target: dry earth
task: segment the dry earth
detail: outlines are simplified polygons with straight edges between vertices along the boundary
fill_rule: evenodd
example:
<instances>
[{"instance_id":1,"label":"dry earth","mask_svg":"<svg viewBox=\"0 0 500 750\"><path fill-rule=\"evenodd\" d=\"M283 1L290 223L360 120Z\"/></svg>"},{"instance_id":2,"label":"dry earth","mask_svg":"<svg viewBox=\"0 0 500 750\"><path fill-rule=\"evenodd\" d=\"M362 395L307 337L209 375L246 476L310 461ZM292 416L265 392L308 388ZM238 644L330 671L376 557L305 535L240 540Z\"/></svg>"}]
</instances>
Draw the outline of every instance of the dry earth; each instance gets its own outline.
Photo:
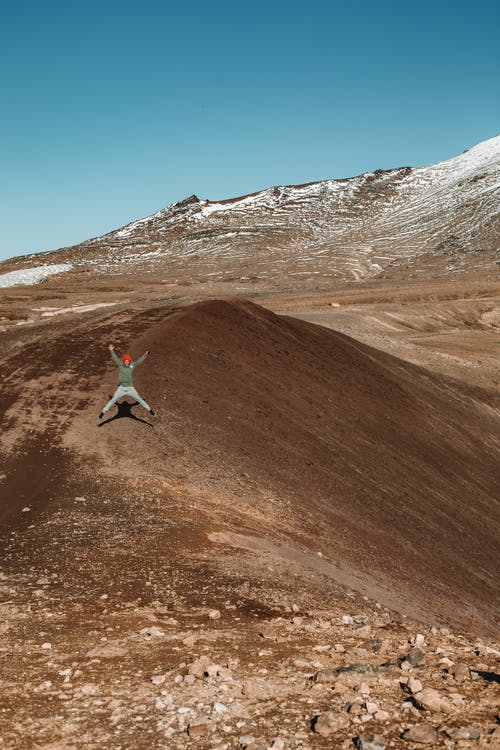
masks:
<instances>
[{"instance_id":1,"label":"dry earth","mask_svg":"<svg viewBox=\"0 0 500 750\"><path fill-rule=\"evenodd\" d=\"M2 372L0 621L1 737L5 748L295 748L498 747L498 596L499 285L476 274L458 280L387 282L382 279L308 292L255 293L258 307L233 298L252 294L230 285L167 287L151 276L94 279L85 284L56 277L37 287L0 290ZM135 377L138 388L159 412L155 420L137 407L122 409L98 428L97 415L116 381L106 344L109 340L137 355L151 348L151 357ZM191 303L230 295L233 301Z\"/></svg>"}]
</instances>

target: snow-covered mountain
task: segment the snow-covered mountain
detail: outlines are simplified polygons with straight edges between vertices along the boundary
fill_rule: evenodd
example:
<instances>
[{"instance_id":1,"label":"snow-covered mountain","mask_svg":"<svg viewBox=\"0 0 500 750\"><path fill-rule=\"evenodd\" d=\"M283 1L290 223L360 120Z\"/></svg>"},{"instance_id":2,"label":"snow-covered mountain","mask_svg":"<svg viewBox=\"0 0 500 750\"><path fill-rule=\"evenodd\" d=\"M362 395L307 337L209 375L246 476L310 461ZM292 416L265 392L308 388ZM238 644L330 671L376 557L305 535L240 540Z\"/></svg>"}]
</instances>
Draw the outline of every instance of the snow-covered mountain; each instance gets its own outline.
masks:
<instances>
[{"instance_id":1,"label":"snow-covered mountain","mask_svg":"<svg viewBox=\"0 0 500 750\"><path fill-rule=\"evenodd\" d=\"M159 269L174 280L179 278L240 280L259 279L278 280L284 277L325 277L359 279L404 269L408 272L417 272L422 263L435 264L444 272L459 272L471 265L493 269L500 256L500 140L499 136L482 143L454 158L431 166L372 171L349 179L324 181L302 185L273 187L258 193L219 202L201 200L194 196L107 234L43 256L49 262L91 266L101 273ZM40 254L21 261L39 265ZM9 265L9 271L18 265L14 260Z\"/></svg>"}]
</instances>

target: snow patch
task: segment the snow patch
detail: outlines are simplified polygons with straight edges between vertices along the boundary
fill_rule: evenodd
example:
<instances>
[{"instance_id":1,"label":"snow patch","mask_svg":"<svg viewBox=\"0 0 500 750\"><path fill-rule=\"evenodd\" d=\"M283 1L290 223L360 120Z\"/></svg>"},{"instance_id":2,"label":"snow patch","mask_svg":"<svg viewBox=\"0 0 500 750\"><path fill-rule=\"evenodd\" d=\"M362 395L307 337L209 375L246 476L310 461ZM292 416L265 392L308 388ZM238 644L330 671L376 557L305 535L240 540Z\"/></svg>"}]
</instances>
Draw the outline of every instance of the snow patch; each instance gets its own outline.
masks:
<instances>
[{"instance_id":1,"label":"snow patch","mask_svg":"<svg viewBox=\"0 0 500 750\"><path fill-rule=\"evenodd\" d=\"M73 306L65 308L33 308L33 310L43 311L41 313L41 317L51 317L62 314L71 313L82 313L91 311L105 307L116 305L119 302L112 302L108 303L98 303L85 305Z\"/></svg>"},{"instance_id":2,"label":"snow patch","mask_svg":"<svg viewBox=\"0 0 500 750\"><path fill-rule=\"evenodd\" d=\"M72 264L61 264L47 265L17 270L0 275L0 288L6 288L17 285L33 285L41 282L51 275L67 272L72 268Z\"/></svg>"}]
</instances>

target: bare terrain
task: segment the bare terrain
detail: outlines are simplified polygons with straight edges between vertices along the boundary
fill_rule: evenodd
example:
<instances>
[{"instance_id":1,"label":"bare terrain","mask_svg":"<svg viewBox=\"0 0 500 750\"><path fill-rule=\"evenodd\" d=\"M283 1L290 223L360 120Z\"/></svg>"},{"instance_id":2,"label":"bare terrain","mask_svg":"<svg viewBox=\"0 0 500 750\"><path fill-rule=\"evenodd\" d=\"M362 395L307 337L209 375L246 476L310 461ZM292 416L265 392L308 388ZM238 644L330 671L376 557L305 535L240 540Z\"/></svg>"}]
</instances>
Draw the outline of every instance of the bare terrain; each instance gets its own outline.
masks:
<instances>
[{"instance_id":1,"label":"bare terrain","mask_svg":"<svg viewBox=\"0 0 500 750\"><path fill-rule=\"evenodd\" d=\"M1 493L4 543L2 562L4 746L9 747L239 747L316 748L353 745L357 736L382 735L387 747L420 747L404 738L405 731L418 726L434 747L495 746L496 668L498 527L498 290L491 282L407 284L396 287L379 282L333 289L330 295L260 295L258 307L235 300L196 303L197 288L191 298L160 299L157 285L145 278L132 289L118 279L109 290L73 288L54 278L40 286L3 290L1 303L23 320L5 321L1 341L4 365ZM96 415L115 386L115 372L105 345L110 340L137 355L150 347L152 356L135 377L140 391L159 410L156 420L135 406L98 427ZM423 708L406 686L412 677L450 703L446 710ZM409 666L405 660L420 632L424 662ZM320 733L311 729L316 717L330 710L332 726ZM465 678L453 677L457 663Z\"/></svg>"},{"instance_id":2,"label":"bare terrain","mask_svg":"<svg viewBox=\"0 0 500 750\"><path fill-rule=\"evenodd\" d=\"M72 265L37 284L0 287L0 347L2 354L0 461L0 747L55 750L75 748L178 748L274 750L421 748L495 748L500 746L498 673L500 285L497 260L495 156L484 150L463 162L375 176L394 210L387 262L382 269L359 265L359 247L349 234L350 255L340 256L334 242L321 261L317 252L326 231L320 218L299 278L294 271L306 239L297 236L297 254L281 248L282 267L257 239L254 258L237 243L215 256L215 235L205 235L206 253L186 254L193 241L178 233L178 256L151 235L139 240L160 255L131 260L129 242L149 221L74 248L4 263L2 272L28 271L45 263ZM136 357L150 348L151 356L135 375L137 390L158 410L155 419L132 402L113 409L100 424L96 417L116 386L116 369L106 348L109 342ZM450 203L472 207L462 244L435 250L443 215L454 221ZM427 220L404 246L403 193ZM205 211L203 222L221 222L217 206L191 201L182 211ZM160 236L167 220L178 228L178 208L151 222ZM378 216L377 233L390 218L353 200L360 214ZM270 196L242 204L255 220ZM279 210L288 212L303 188L293 188Z\"/></svg>"}]
</instances>

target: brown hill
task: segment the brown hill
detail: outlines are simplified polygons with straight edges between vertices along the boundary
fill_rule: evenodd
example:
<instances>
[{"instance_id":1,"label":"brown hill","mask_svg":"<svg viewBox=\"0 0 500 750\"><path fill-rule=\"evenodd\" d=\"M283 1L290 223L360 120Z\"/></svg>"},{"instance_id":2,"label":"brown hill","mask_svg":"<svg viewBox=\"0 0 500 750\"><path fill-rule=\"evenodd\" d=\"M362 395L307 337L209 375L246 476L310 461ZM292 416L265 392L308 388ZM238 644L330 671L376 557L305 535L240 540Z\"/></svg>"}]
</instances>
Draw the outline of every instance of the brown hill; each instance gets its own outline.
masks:
<instances>
[{"instance_id":1,"label":"brown hill","mask_svg":"<svg viewBox=\"0 0 500 750\"><path fill-rule=\"evenodd\" d=\"M246 301L209 301L176 310L161 308L133 315L122 312L79 322L58 322L44 329L43 345L38 331L6 359L4 438L14 446L2 490L4 506L42 497L52 466L70 456L97 477L91 490L97 496L106 476L145 489L157 499L165 490L183 500L186 511L212 540L304 563L388 605L425 620L436 619L487 633L494 628L497 568L499 414L472 393L464 393L456 384L369 347L332 330L277 315ZM123 351L133 341L133 356L151 348L151 359L136 373L136 386L159 412L155 422L136 406L131 413L153 425L111 416L98 429L95 417L114 386L115 371L104 347L110 339ZM29 435L32 447L15 454L16 439L20 445ZM45 492L48 503L56 491L53 485ZM59 421L58 414L70 404L70 412ZM32 442L37 431L45 446Z\"/></svg>"},{"instance_id":2,"label":"brown hill","mask_svg":"<svg viewBox=\"0 0 500 750\"><path fill-rule=\"evenodd\" d=\"M136 377L139 388L160 413L153 429L141 429L130 419L114 420L101 428L99 450L105 463L130 474L144 473L171 486L175 481L212 500L214 516L223 526L319 552L334 566L340 579L409 613L459 621L467 627L492 625L495 610L496 538L498 515L498 417L483 404L456 389L454 384L364 345L337 332L273 314L251 303L210 301L176 311L147 329L135 342L135 354L151 348L152 356ZM72 439L77 445L83 434L92 434L96 408L78 422Z\"/></svg>"}]
</instances>

